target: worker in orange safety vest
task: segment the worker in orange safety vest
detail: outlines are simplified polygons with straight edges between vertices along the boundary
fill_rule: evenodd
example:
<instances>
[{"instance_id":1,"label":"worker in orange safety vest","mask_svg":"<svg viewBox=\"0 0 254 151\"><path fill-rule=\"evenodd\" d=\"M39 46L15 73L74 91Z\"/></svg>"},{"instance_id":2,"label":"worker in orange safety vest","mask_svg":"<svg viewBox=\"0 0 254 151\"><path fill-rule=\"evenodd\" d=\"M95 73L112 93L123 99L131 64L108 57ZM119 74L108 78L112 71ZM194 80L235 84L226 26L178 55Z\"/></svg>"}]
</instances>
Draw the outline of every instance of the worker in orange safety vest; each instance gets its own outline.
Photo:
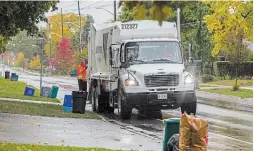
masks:
<instances>
[{"instance_id":1,"label":"worker in orange safety vest","mask_svg":"<svg viewBox=\"0 0 254 151\"><path fill-rule=\"evenodd\" d=\"M78 80L79 90L82 91L87 91L87 71L86 73L87 65L87 59L82 59L80 63L77 67L77 72Z\"/></svg>"}]
</instances>

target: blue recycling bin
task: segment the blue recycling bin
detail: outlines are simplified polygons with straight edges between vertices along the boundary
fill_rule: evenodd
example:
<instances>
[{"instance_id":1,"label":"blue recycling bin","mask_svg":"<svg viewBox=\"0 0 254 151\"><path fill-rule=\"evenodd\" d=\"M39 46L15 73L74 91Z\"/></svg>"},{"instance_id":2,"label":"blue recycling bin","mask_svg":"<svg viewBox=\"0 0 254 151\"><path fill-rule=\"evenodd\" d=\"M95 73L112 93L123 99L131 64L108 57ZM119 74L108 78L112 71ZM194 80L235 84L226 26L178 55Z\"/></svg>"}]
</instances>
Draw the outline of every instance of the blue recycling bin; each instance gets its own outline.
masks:
<instances>
[{"instance_id":1,"label":"blue recycling bin","mask_svg":"<svg viewBox=\"0 0 254 151\"><path fill-rule=\"evenodd\" d=\"M24 95L27 96L34 96L35 89L28 86L26 86L25 89Z\"/></svg>"},{"instance_id":2,"label":"blue recycling bin","mask_svg":"<svg viewBox=\"0 0 254 151\"><path fill-rule=\"evenodd\" d=\"M63 105L63 110L66 112L71 112L72 111L72 107L64 106Z\"/></svg>"},{"instance_id":3,"label":"blue recycling bin","mask_svg":"<svg viewBox=\"0 0 254 151\"><path fill-rule=\"evenodd\" d=\"M72 95L65 95L64 99L63 108L64 111L72 111Z\"/></svg>"},{"instance_id":4,"label":"blue recycling bin","mask_svg":"<svg viewBox=\"0 0 254 151\"><path fill-rule=\"evenodd\" d=\"M73 76L76 77L77 75L77 70L74 70L73 72Z\"/></svg>"},{"instance_id":5,"label":"blue recycling bin","mask_svg":"<svg viewBox=\"0 0 254 151\"><path fill-rule=\"evenodd\" d=\"M63 106L73 107L72 106L72 95L65 95L64 99L64 103Z\"/></svg>"}]
</instances>

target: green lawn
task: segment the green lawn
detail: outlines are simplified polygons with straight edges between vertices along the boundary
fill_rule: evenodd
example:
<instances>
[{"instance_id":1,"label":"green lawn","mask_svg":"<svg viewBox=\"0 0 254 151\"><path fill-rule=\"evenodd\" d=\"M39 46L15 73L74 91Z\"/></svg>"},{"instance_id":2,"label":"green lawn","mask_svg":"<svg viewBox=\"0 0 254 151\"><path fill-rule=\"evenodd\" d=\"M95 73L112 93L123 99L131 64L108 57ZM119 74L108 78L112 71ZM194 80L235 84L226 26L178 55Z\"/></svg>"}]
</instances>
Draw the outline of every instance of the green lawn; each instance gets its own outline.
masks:
<instances>
[{"instance_id":1,"label":"green lawn","mask_svg":"<svg viewBox=\"0 0 254 151\"><path fill-rule=\"evenodd\" d=\"M19 144L9 143L1 142L0 150L3 151L122 151L120 150L113 150L101 148L85 148L79 147L61 146L51 146L47 145L29 144ZM64 145L64 140L63 143Z\"/></svg>"},{"instance_id":2,"label":"green lawn","mask_svg":"<svg viewBox=\"0 0 254 151\"><path fill-rule=\"evenodd\" d=\"M76 114L69 112L64 112L63 110L63 106L61 105L44 104L32 103L19 102L7 101L1 101L0 99L0 113L5 113L20 114L31 115L44 116L53 117L72 118L77 118L96 119L102 119L95 113L89 112L85 112L85 114Z\"/></svg>"},{"instance_id":3,"label":"green lawn","mask_svg":"<svg viewBox=\"0 0 254 151\"><path fill-rule=\"evenodd\" d=\"M235 80L218 80L220 81L209 82L205 84L221 85L229 86L233 86L235 82ZM238 85L243 86L252 86L253 85L253 81L251 80L238 80Z\"/></svg>"},{"instance_id":4,"label":"green lawn","mask_svg":"<svg viewBox=\"0 0 254 151\"><path fill-rule=\"evenodd\" d=\"M222 88L218 89L201 89L201 91L204 91L213 93L217 93L226 95L230 95L239 97L244 98L252 98L253 96L253 91L249 89L240 89L237 91L232 91L232 88Z\"/></svg>"},{"instance_id":5,"label":"green lawn","mask_svg":"<svg viewBox=\"0 0 254 151\"><path fill-rule=\"evenodd\" d=\"M24 96L24 92L26 85L26 83L18 81L11 81L6 79L0 78L0 97L11 98L23 99L30 100L40 101L55 102L61 102L57 99L42 97L40 97L40 90L36 88L35 87L35 92L34 96Z\"/></svg>"}]
</instances>

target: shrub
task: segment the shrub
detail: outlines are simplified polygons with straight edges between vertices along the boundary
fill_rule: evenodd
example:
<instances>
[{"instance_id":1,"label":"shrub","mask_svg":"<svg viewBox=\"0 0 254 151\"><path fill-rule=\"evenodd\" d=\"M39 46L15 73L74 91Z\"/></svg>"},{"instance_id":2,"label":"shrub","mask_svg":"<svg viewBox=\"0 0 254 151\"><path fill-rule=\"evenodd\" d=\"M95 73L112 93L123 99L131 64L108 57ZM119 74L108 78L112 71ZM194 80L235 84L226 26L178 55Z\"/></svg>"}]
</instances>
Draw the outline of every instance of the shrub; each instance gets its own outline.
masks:
<instances>
[{"instance_id":1,"label":"shrub","mask_svg":"<svg viewBox=\"0 0 254 151\"><path fill-rule=\"evenodd\" d=\"M228 61L217 61L215 64L215 68L217 76L225 77L226 75L230 75L231 78L235 77L235 66L231 65ZM239 77L242 76L247 76L252 77L253 75L253 62L249 61L251 62L243 62L243 63L239 65L238 75Z\"/></svg>"},{"instance_id":2,"label":"shrub","mask_svg":"<svg viewBox=\"0 0 254 151\"><path fill-rule=\"evenodd\" d=\"M211 65L210 64L206 62L204 65L204 68L211 68Z\"/></svg>"},{"instance_id":3,"label":"shrub","mask_svg":"<svg viewBox=\"0 0 254 151\"><path fill-rule=\"evenodd\" d=\"M219 77L213 76L212 81L219 81L221 79Z\"/></svg>"},{"instance_id":4,"label":"shrub","mask_svg":"<svg viewBox=\"0 0 254 151\"><path fill-rule=\"evenodd\" d=\"M213 81L213 76L209 74L205 74L201 76L202 80L204 83Z\"/></svg>"}]
</instances>

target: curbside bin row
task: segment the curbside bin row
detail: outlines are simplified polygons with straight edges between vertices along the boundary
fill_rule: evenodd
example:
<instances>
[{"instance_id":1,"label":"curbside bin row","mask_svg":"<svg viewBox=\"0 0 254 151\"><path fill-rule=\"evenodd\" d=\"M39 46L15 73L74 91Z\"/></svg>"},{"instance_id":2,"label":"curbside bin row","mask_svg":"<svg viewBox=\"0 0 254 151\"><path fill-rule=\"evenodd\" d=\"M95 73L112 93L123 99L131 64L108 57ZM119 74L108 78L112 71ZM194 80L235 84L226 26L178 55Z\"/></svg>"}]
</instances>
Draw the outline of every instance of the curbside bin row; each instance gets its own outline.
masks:
<instances>
[{"instance_id":1,"label":"curbside bin row","mask_svg":"<svg viewBox=\"0 0 254 151\"><path fill-rule=\"evenodd\" d=\"M59 87L55 86L52 86L52 88L48 87L42 87L42 91L41 89L42 95L43 97L54 98L56 98L58 93ZM29 86L26 86L25 88L24 95L27 96L34 96L35 89Z\"/></svg>"}]
</instances>

